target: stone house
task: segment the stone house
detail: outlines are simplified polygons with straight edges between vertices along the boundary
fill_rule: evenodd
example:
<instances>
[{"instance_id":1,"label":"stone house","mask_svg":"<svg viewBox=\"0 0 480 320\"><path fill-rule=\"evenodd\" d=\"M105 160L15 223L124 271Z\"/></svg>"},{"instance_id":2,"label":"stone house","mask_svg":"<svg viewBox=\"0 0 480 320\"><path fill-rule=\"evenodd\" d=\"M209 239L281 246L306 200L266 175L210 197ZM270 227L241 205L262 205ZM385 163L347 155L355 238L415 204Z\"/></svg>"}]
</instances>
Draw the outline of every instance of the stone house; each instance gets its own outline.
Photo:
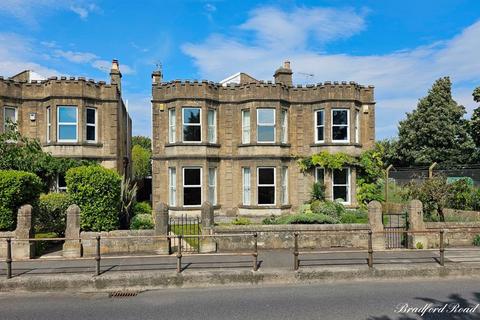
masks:
<instances>
[{"instance_id":1,"label":"stone house","mask_svg":"<svg viewBox=\"0 0 480 320\"><path fill-rule=\"evenodd\" d=\"M90 79L69 77L51 77L46 79L32 71L27 70L7 79L0 77L0 132L7 130L7 119L17 123L18 129L22 135L39 140L44 151L49 152L54 156L72 158L95 160L105 167L115 169L121 174L130 174L132 123L121 94L121 74L118 61L113 59L110 75L111 79L110 85L103 81L96 82ZM61 189L65 187L63 180L60 176L56 187Z\"/></svg>"},{"instance_id":2,"label":"stone house","mask_svg":"<svg viewBox=\"0 0 480 320\"><path fill-rule=\"evenodd\" d=\"M374 146L375 136L375 106L373 86L362 86L354 82L327 82L314 85L292 85L292 72L289 61L274 72L274 82L259 81L243 73L236 74L219 83L204 81L163 81L161 72L157 71L152 74L153 158L153 198L154 206L160 202L169 204L172 215L183 213L198 214L200 205L205 201L213 203L217 215L241 215L260 216L290 212L309 200L312 186L315 180L325 184L327 199L339 199L349 207L356 207L356 171L354 167L347 167L340 170L325 170L319 167L302 174L297 163L295 156L310 156L325 150L331 153L342 152L357 156L364 150Z\"/></svg>"}]
</instances>

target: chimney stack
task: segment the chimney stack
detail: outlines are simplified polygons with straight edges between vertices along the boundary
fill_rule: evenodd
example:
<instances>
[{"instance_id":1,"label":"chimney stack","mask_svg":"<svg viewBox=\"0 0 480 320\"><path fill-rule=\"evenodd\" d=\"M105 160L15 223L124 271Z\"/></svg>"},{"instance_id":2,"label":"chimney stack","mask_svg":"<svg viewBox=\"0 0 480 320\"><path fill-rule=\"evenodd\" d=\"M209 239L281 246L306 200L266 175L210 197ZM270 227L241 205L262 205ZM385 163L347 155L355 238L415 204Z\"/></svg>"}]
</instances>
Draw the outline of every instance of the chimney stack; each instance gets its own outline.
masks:
<instances>
[{"instance_id":1,"label":"chimney stack","mask_svg":"<svg viewBox=\"0 0 480 320\"><path fill-rule=\"evenodd\" d=\"M117 85L117 87L120 93L121 93L121 81L122 75L119 68L119 64L118 60L114 59L112 62L111 71L110 69L111 84L113 84Z\"/></svg>"},{"instance_id":2,"label":"chimney stack","mask_svg":"<svg viewBox=\"0 0 480 320\"><path fill-rule=\"evenodd\" d=\"M275 83L279 84L283 84L288 86L292 86L292 75L293 73L290 67L290 61L285 61L283 65L283 67L281 67L275 71L274 77Z\"/></svg>"},{"instance_id":3,"label":"chimney stack","mask_svg":"<svg viewBox=\"0 0 480 320\"><path fill-rule=\"evenodd\" d=\"M163 76L161 71L159 70L154 70L152 74L152 83L154 84L158 84L162 82L163 80Z\"/></svg>"}]
</instances>

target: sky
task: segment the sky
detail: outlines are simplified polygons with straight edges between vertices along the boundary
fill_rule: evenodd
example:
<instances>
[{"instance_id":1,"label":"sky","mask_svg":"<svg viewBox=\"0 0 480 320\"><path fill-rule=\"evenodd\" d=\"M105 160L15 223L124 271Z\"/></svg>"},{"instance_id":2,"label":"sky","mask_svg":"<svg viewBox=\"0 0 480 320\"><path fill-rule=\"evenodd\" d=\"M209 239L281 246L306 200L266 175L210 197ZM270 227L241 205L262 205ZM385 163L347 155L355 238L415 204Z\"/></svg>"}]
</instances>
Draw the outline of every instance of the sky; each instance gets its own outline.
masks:
<instances>
[{"instance_id":1,"label":"sky","mask_svg":"<svg viewBox=\"0 0 480 320\"><path fill-rule=\"evenodd\" d=\"M467 109L467 118L476 106L472 99L473 88L480 86L480 1L447 0L427 1L368 1L246 1L198 1L54 0L0 0L0 75L8 77L28 68L46 76L79 76L107 81L112 59L118 59L123 76L122 83L123 97L127 100L133 123L133 134L151 136L151 74L160 64L166 81L178 79L204 79L217 82L236 72L245 72L260 80L273 80L273 72L286 60L291 61L295 83L302 84L330 81L354 81L364 85L375 85L376 106L376 139L392 138L397 135L398 122L417 106L418 99L426 95L433 82L439 77L451 76L454 98Z\"/></svg>"}]
</instances>

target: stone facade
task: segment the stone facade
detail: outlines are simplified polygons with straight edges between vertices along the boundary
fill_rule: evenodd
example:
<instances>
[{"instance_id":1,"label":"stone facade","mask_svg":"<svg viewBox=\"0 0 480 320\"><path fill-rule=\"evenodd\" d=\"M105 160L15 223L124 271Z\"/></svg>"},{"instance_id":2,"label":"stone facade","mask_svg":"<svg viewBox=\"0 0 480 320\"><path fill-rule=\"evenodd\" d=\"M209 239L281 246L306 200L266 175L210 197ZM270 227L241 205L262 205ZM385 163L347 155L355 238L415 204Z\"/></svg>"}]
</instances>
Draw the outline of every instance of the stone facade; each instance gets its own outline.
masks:
<instances>
[{"instance_id":1,"label":"stone facade","mask_svg":"<svg viewBox=\"0 0 480 320\"><path fill-rule=\"evenodd\" d=\"M315 169L302 174L296 162L296 156L309 156L325 150L332 153L343 152L356 156L364 150L375 146L375 111L374 90L373 86L361 86L354 82L327 82L314 85L293 86L291 66L287 63L275 72L275 82L262 82L249 77L240 77L239 83L216 83L205 81L179 81L163 82L161 73L157 71L152 74L153 154L153 206L160 202L169 204L171 215L183 213L200 214L200 206L205 200L213 203L216 215L243 215L258 216L285 213L295 209L309 199L312 185L315 180ZM273 168L274 202L267 205L259 203L259 199L266 190L259 188L257 174L260 168ZM184 171L189 168L200 168L200 191L186 190L184 186ZM332 122L334 110L340 110L347 125L343 132L346 137L345 141L333 141L332 132L339 129ZM345 201L347 206L356 207L356 168L348 168L350 198ZM196 129L190 127L190 118L186 120L186 108L201 109ZM325 170L323 174L327 198L333 198L332 171ZM185 206L184 192L200 192L196 205ZM261 117L257 116L266 109L275 110L268 112L274 120L268 123L273 129L266 127ZM198 141L186 142L185 135L196 131ZM265 132L272 132L270 142L258 141Z\"/></svg>"},{"instance_id":2,"label":"stone facade","mask_svg":"<svg viewBox=\"0 0 480 320\"><path fill-rule=\"evenodd\" d=\"M49 152L54 156L83 159L97 160L105 167L115 169L121 174L125 173L130 174L130 165L131 153L130 149L132 123L121 95L121 74L119 68L118 61L114 60L110 74L112 83L108 84L103 81L96 82L90 79L69 77L52 77L45 80L34 80L33 72L28 70L7 79L0 77L0 133L5 130L5 119L15 117L20 132L25 136L38 139L45 151ZM61 139L59 132L60 123L59 114L60 107L75 107L69 110L76 111L76 125L64 124L66 134L75 139ZM87 125L87 111L90 119Z\"/></svg>"}]
</instances>

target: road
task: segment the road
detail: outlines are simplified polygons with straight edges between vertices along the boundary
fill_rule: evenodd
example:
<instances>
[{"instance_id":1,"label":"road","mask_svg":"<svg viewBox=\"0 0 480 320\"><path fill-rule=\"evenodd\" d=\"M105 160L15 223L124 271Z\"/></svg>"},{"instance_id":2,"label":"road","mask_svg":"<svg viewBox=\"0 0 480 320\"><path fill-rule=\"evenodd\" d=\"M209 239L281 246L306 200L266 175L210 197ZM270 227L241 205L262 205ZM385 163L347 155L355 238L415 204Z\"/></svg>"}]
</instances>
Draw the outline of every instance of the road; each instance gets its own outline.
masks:
<instances>
[{"instance_id":1,"label":"road","mask_svg":"<svg viewBox=\"0 0 480 320\"><path fill-rule=\"evenodd\" d=\"M246 320L253 319L299 319L366 319L377 320L400 319L480 319L480 307L473 313L425 313L423 317L414 313L404 314L394 313L398 305L407 303L411 307L422 307L429 302L437 306L459 303L461 307L473 307L480 301L480 290L478 281L463 279L448 279L450 280L387 281L340 283L334 283L294 286L272 286L231 288L177 289L143 292L134 297L111 298L105 293L79 294L0 294L0 319L38 320L45 319L51 320L122 319L142 320L147 319L217 319L221 320L236 319Z\"/></svg>"}]
</instances>

